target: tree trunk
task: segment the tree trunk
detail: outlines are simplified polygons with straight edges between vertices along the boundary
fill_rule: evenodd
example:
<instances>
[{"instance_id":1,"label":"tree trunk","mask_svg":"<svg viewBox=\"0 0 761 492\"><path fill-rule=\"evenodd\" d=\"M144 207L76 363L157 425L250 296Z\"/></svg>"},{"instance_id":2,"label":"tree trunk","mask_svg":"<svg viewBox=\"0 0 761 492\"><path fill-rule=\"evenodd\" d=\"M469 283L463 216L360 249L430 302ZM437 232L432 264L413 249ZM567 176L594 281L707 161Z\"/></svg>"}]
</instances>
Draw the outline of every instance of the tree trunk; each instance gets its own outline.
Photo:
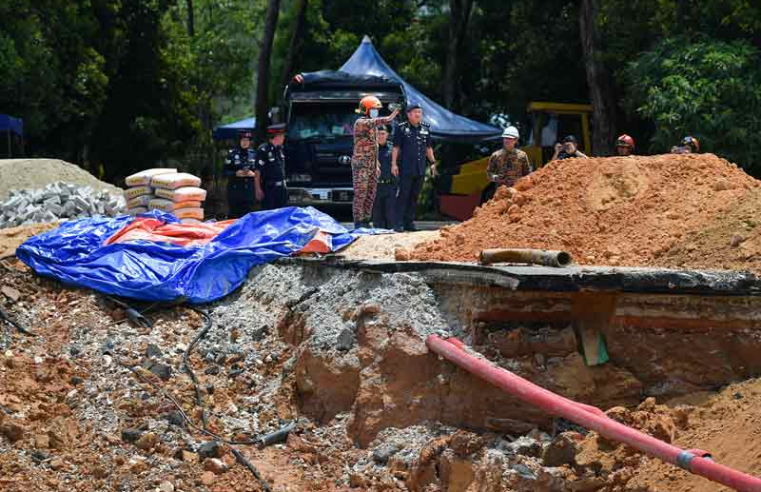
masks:
<instances>
[{"instance_id":1,"label":"tree trunk","mask_svg":"<svg viewBox=\"0 0 761 492\"><path fill-rule=\"evenodd\" d=\"M599 60L598 53L600 45L600 38L597 26L599 7L598 0L582 0L579 15L581 41L590 98L593 107L592 138L592 153L599 156L611 154L615 136L615 100L612 93L609 73L603 63Z\"/></svg>"},{"instance_id":2,"label":"tree trunk","mask_svg":"<svg viewBox=\"0 0 761 492\"><path fill-rule=\"evenodd\" d=\"M289 47L283 64L281 76L281 86L285 86L289 81L299 52L303 43L303 34L309 2L309 0L296 0L296 15L291 28Z\"/></svg>"},{"instance_id":3,"label":"tree trunk","mask_svg":"<svg viewBox=\"0 0 761 492\"><path fill-rule=\"evenodd\" d=\"M194 8L193 0L186 0L187 12L188 10L187 19L187 32L190 37L194 37L195 33Z\"/></svg>"},{"instance_id":4,"label":"tree trunk","mask_svg":"<svg viewBox=\"0 0 761 492\"><path fill-rule=\"evenodd\" d=\"M460 70L460 61L462 53L462 49L467 32L468 25L470 20L474 0L449 0L450 13L449 32L449 39L447 47L447 56L444 80L444 101L447 108L453 111L459 110Z\"/></svg>"},{"instance_id":5,"label":"tree trunk","mask_svg":"<svg viewBox=\"0 0 761 492\"><path fill-rule=\"evenodd\" d=\"M279 15L280 0L269 0L266 14L266 18L263 37L261 44L258 65L256 109L256 133L258 141L263 142L266 138L266 129L269 122L268 118L269 102L269 82L270 74L271 56L275 33Z\"/></svg>"}]
</instances>

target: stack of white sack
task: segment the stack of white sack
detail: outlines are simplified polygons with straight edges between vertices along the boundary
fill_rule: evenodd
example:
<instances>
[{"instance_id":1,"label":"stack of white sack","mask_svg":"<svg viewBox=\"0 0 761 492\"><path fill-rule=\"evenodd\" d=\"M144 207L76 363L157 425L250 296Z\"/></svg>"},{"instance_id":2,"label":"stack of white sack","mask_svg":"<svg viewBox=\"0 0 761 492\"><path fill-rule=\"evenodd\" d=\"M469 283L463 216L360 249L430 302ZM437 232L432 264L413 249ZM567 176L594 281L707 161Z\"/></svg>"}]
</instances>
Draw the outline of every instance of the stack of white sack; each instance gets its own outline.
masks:
<instances>
[{"instance_id":1,"label":"stack of white sack","mask_svg":"<svg viewBox=\"0 0 761 492\"><path fill-rule=\"evenodd\" d=\"M202 221L204 217L203 204L206 198L207 191L201 188L201 180L196 176L186 173L178 173L176 169L150 169L134 174L126 179L128 189L124 192L128 202L129 213L134 215L152 210L159 210L173 214L183 222L195 222Z\"/></svg>"},{"instance_id":2,"label":"stack of white sack","mask_svg":"<svg viewBox=\"0 0 761 492\"><path fill-rule=\"evenodd\" d=\"M151 180L151 185L154 189L155 198L149 201L149 209L156 209L171 213L184 222L200 221L204 219L203 203L206 198L206 191L200 187L201 179L188 173L174 173L172 174L161 174L154 176Z\"/></svg>"},{"instance_id":3,"label":"stack of white sack","mask_svg":"<svg viewBox=\"0 0 761 492\"><path fill-rule=\"evenodd\" d=\"M127 204L128 214L135 215L149 211L149 202L155 198L154 191L151 185L151 181L153 177L163 174L176 174L178 169L166 168L155 168L142 171L127 177L125 181L127 188L124 193Z\"/></svg>"}]
</instances>

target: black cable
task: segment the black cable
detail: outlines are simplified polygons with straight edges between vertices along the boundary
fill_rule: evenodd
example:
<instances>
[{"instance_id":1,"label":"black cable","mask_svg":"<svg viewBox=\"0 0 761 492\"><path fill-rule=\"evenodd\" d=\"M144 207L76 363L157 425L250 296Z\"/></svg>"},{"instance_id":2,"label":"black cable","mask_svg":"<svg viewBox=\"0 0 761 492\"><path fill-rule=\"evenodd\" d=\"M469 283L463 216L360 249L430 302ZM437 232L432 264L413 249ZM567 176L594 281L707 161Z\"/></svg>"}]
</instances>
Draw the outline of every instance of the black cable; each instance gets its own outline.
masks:
<instances>
[{"instance_id":1,"label":"black cable","mask_svg":"<svg viewBox=\"0 0 761 492\"><path fill-rule=\"evenodd\" d=\"M206 410L204 406L201 392L199 382L189 363L189 358L194 348L206 335L212 326L211 318L208 313L196 308L190 308L204 318L204 325L185 351L183 355L183 363L184 369L191 379L193 383L196 395L196 405L202 409L202 414L201 416L204 428L208 428L208 422Z\"/></svg>"},{"instance_id":2,"label":"black cable","mask_svg":"<svg viewBox=\"0 0 761 492\"><path fill-rule=\"evenodd\" d=\"M235 447L230 447L231 451L234 455L238 463L239 463L248 469L254 476L259 482L263 489L267 492L272 492L272 490L267 482L260 474L254 465L239 451Z\"/></svg>"},{"instance_id":3,"label":"black cable","mask_svg":"<svg viewBox=\"0 0 761 492\"><path fill-rule=\"evenodd\" d=\"M202 409L202 423L204 431L208 432L208 422L206 410L204 406L198 380L189 363L189 357L196 345L206 336L212 325L212 321L210 315L206 312L196 308L190 308L204 318L204 325L183 354L183 364L185 370L192 380L195 389L197 405ZM237 461L252 473L265 492L272 492L272 490L267 482L260 474L256 467L238 450L233 446L238 444L247 445L256 444L260 441L249 441L243 442L218 439L228 444Z\"/></svg>"}]
</instances>

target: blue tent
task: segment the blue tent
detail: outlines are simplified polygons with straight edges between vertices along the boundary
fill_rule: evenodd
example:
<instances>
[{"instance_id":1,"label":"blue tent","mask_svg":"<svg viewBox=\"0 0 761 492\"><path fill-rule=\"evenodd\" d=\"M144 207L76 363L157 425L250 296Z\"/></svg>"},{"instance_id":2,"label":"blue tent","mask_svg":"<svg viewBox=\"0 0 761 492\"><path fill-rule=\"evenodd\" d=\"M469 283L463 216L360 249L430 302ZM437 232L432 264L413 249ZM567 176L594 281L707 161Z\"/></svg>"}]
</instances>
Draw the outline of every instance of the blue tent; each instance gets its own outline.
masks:
<instances>
[{"instance_id":1,"label":"blue tent","mask_svg":"<svg viewBox=\"0 0 761 492\"><path fill-rule=\"evenodd\" d=\"M385 61L374 47L369 37L365 36L360 46L343 66L338 70L352 74L384 76L401 84L405 91L408 104L413 103L419 104L423 110L424 118L431 126L433 137L447 140L478 140L488 138L499 137L502 132L500 128L478 122L452 112L443 107L427 97L399 76Z\"/></svg>"},{"instance_id":2,"label":"blue tent","mask_svg":"<svg viewBox=\"0 0 761 492\"><path fill-rule=\"evenodd\" d=\"M0 132L16 133L19 137L23 137L23 120L4 114L0 114Z\"/></svg>"},{"instance_id":3,"label":"blue tent","mask_svg":"<svg viewBox=\"0 0 761 492\"><path fill-rule=\"evenodd\" d=\"M219 140L234 139L237 137L239 130L254 130L256 125L256 119L252 117L228 124L216 127L213 132L213 140Z\"/></svg>"},{"instance_id":4,"label":"blue tent","mask_svg":"<svg viewBox=\"0 0 761 492\"><path fill-rule=\"evenodd\" d=\"M12 157L14 145L11 135L16 134L21 143L20 144L21 153L23 156L23 121L22 119L3 114L0 114L0 135L5 134L5 139L7 143L7 150L6 157Z\"/></svg>"}]
</instances>

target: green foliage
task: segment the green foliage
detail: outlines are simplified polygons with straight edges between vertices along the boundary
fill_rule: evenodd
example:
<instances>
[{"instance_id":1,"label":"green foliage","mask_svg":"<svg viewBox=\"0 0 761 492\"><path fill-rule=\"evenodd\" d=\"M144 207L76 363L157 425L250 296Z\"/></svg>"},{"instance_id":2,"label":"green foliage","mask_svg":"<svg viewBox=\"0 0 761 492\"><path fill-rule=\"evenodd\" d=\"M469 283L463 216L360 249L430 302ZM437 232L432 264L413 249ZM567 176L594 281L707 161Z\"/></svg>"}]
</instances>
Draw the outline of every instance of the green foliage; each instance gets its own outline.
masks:
<instances>
[{"instance_id":1,"label":"green foliage","mask_svg":"<svg viewBox=\"0 0 761 492\"><path fill-rule=\"evenodd\" d=\"M675 38L665 40L630 64L626 72L631 92L630 104L639 114L655 123L656 129L651 145L653 151L666 151L686 135L690 134L700 138L702 150L719 153L729 159L757 172L761 163L761 52L747 41L741 40L728 42L705 38L691 40Z\"/></svg>"},{"instance_id":2,"label":"green foliage","mask_svg":"<svg viewBox=\"0 0 761 492\"><path fill-rule=\"evenodd\" d=\"M473 24L478 37L473 49L473 71L480 75L473 89L478 96L474 98L483 108L478 114L508 113L514 121L520 120L529 101L587 102L587 91L579 39L578 12L574 2L562 0L528 0L519 2L480 1Z\"/></svg>"},{"instance_id":3,"label":"green foliage","mask_svg":"<svg viewBox=\"0 0 761 492\"><path fill-rule=\"evenodd\" d=\"M265 0L4 0L0 6L0 111L24 118L28 150L37 155L56 156L97 169L102 166L112 179L135 169L169 161L202 173L215 158L211 132L216 125L252 115L258 52L266 4ZM758 147L759 53L761 46L761 3L756 0L600 0L598 55L608 71L615 105L619 110L617 127L637 137L640 149L646 148L652 134L652 151L664 151L687 132L703 138L704 147L751 167L759 165ZM462 113L476 119L520 122L529 101L587 102L589 93L580 41L577 0L476 0L460 58L459 105ZM444 101L442 78L446 72L450 21L448 0L309 0L303 34L293 61L293 72L336 69L352 54L364 35L370 35L377 49L398 73L434 100ZM285 75L283 71L299 1L282 0L272 62L271 102L279 102ZM442 152L442 158L457 162L474 152ZM194 32L188 31L189 5L193 4Z\"/></svg>"}]
</instances>

